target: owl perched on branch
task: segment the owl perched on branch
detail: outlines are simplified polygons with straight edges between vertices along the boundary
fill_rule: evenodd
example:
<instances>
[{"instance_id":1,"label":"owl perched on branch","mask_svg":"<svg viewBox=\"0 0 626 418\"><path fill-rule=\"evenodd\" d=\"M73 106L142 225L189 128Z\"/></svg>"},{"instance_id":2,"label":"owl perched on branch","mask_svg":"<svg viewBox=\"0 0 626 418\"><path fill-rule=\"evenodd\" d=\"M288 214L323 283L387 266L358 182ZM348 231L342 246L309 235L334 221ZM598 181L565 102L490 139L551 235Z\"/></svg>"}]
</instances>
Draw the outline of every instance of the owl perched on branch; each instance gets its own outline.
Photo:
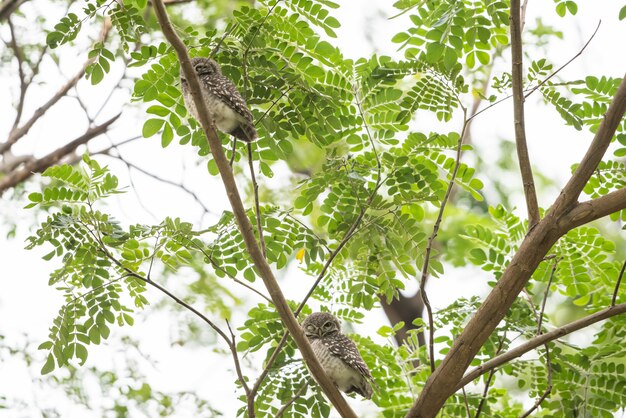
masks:
<instances>
[{"instance_id":1,"label":"owl perched on branch","mask_svg":"<svg viewBox=\"0 0 626 418\"><path fill-rule=\"evenodd\" d=\"M192 58L191 63L199 79L202 91L202 95L212 119L219 130L245 142L252 142L258 137L254 126L252 115L245 101L231 80L221 73L221 68L215 60L208 58ZM192 97L188 83L181 71L181 84L185 105L194 118L199 119L197 110Z\"/></svg>"},{"instance_id":2,"label":"owl perched on branch","mask_svg":"<svg viewBox=\"0 0 626 418\"><path fill-rule=\"evenodd\" d=\"M373 391L371 384L373 379L368 367L362 358L355 343L348 337L341 333L340 321L330 313L322 312L317 312L308 316L302 323L302 327L310 342L315 355L329 377L341 391L348 393L355 392L367 399L371 398Z\"/></svg>"}]
</instances>

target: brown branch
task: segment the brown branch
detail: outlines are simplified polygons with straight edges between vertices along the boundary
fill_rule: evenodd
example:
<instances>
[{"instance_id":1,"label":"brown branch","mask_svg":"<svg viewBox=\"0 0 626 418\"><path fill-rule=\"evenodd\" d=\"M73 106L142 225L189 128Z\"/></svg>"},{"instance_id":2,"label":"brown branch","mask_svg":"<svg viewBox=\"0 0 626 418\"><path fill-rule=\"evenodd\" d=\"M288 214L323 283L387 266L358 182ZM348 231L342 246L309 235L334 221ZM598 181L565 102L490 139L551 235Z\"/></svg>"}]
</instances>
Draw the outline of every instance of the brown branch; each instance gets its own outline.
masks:
<instances>
[{"instance_id":1,"label":"brown branch","mask_svg":"<svg viewBox=\"0 0 626 418\"><path fill-rule=\"evenodd\" d=\"M182 190L193 198L202 208L206 213L210 214L211 212L205 204L201 200L197 194L192 190L187 187L183 184L164 178L148 171L142 168L127 160L120 155L113 155L106 153L108 157L120 160L123 163L128 167L140 172L141 173L158 181L172 186L178 188Z\"/></svg>"},{"instance_id":2,"label":"brown branch","mask_svg":"<svg viewBox=\"0 0 626 418\"><path fill-rule=\"evenodd\" d=\"M254 166L252 148L252 143L247 143L248 162L251 179L252 184L256 219L258 237L262 254L265 259L267 257L266 252L266 247L264 238L263 233L262 221L261 217L259 197L258 192L258 183L257 183L254 171ZM234 157L234 150L233 152L233 159ZM232 164L232 161L229 163Z\"/></svg>"},{"instance_id":3,"label":"brown branch","mask_svg":"<svg viewBox=\"0 0 626 418\"><path fill-rule=\"evenodd\" d=\"M429 378L407 417L434 417L463 378L463 374L476 354L505 315L539 264L556 241L571 228L626 207L626 189L622 189L586 203L575 205L576 200L604 154L626 110L626 78L620 85L608 109L584 158L546 216L526 235L519 249L494 287L481 306L454 342L448 353L439 366Z\"/></svg>"},{"instance_id":4,"label":"brown branch","mask_svg":"<svg viewBox=\"0 0 626 418\"><path fill-rule=\"evenodd\" d=\"M28 0L4 0L0 5L0 22L1 22L9 18L9 17L19 6Z\"/></svg>"},{"instance_id":5,"label":"brown branch","mask_svg":"<svg viewBox=\"0 0 626 418\"><path fill-rule=\"evenodd\" d=\"M626 260L625 260L618 276L612 297L611 304L611 306L615 306L619 289L622 278L626 269Z\"/></svg>"},{"instance_id":6,"label":"brown branch","mask_svg":"<svg viewBox=\"0 0 626 418\"><path fill-rule=\"evenodd\" d=\"M570 209L575 203L584 187L596 169L611 142L617 126L620 124L626 110L626 74L617 90L613 100L605 114L585 155L570 180L566 185L547 216L558 216ZM596 200L607 198L610 194Z\"/></svg>"},{"instance_id":7,"label":"brown branch","mask_svg":"<svg viewBox=\"0 0 626 418\"><path fill-rule=\"evenodd\" d=\"M250 390L248 385L243 375L241 368L239 359L236 348L236 338L228 320L226 322L231 338L231 339L228 343L232 353L237 375L246 395L249 394ZM252 410L249 409L249 417L254 417L254 405L252 405Z\"/></svg>"},{"instance_id":8,"label":"brown branch","mask_svg":"<svg viewBox=\"0 0 626 418\"><path fill-rule=\"evenodd\" d=\"M18 46L14 27L11 19L9 16L8 22L11 38L9 44L17 60L18 66L18 72L20 83L20 92L18 102L16 108L16 113L13 125L11 129L12 131L16 129L20 121L23 110L26 92L29 84L26 80L23 69L24 65L23 54L22 50Z\"/></svg>"},{"instance_id":9,"label":"brown branch","mask_svg":"<svg viewBox=\"0 0 626 418\"><path fill-rule=\"evenodd\" d=\"M510 25L512 60L512 83L514 115L515 136L517 151L528 215L529 229L533 228L540 220L539 210L531 165L528 150L525 131L524 110L523 62L520 15L521 13L519 0L511 0L510 7Z\"/></svg>"},{"instance_id":10,"label":"brown branch","mask_svg":"<svg viewBox=\"0 0 626 418\"><path fill-rule=\"evenodd\" d=\"M201 88L196 74L191 65L186 47L173 29L166 10L162 0L153 0L155 12L164 35L176 51L181 67L182 72L190 85L191 95L198 111L201 123L213 156L219 171L239 229L249 254L270 295L275 307L283 322L294 339L307 365L329 399L343 417L356 417L356 415L336 388L319 363L308 341L289 306L276 280L255 239L253 228L247 216L231 169L206 107L201 95Z\"/></svg>"},{"instance_id":11,"label":"brown branch","mask_svg":"<svg viewBox=\"0 0 626 418\"><path fill-rule=\"evenodd\" d=\"M621 210L626 208L626 187L612 192L598 198L576 204L572 209L559 219L557 224L560 230L566 231Z\"/></svg>"},{"instance_id":12,"label":"brown branch","mask_svg":"<svg viewBox=\"0 0 626 418\"><path fill-rule=\"evenodd\" d=\"M304 392L307 388L309 383L305 383L294 395L290 400L279 409L275 416L275 418L279 418L283 416L283 415L287 410Z\"/></svg>"},{"instance_id":13,"label":"brown branch","mask_svg":"<svg viewBox=\"0 0 626 418\"><path fill-rule=\"evenodd\" d=\"M0 196L8 189L29 178L35 173L42 172L49 167L59 162L65 156L73 152L77 147L106 132L111 124L116 121L121 114L119 114L101 124L88 129L84 134L45 156L41 158L27 162L22 168L0 179Z\"/></svg>"},{"instance_id":14,"label":"brown branch","mask_svg":"<svg viewBox=\"0 0 626 418\"><path fill-rule=\"evenodd\" d=\"M45 103L40 107L34 111L33 115L20 127L12 129L6 141L0 145L0 154L2 154L8 150L20 139L27 134L34 124L54 105L62 98L66 96L70 89L72 89L83 76L88 65L92 63L96 58L91 58L86 61L78 72L69 80ZM106 19L100 36L100 42L103 42L107 38L111 27L111 23L110 19Z\"/></svg>"},{"instance_id":15,"label":"brown branch","mask_svg":"<svg viewBox=\"0 0 626 418\"><path fill-rule=\"evenodd\" d=\"M461 134L460 134L457 146L454 168L449 180L446 192L440 206L436 220L433 227L433 231L428 240L428 243L426 248L424 264L422 270L421 275L419 292L427 312L429 331L429 360L431 372L435 371L434 346L434 322L432 309L425 290L425 286L428 275L428 269L431 256L432 247L439 230L443 218L443 214L454 185L460 164L461 150L467 127L468 127L467 113L464 108L464 121Z\"/></svg>"},{"instance_id":16,"label":"brown branch","mask_svg":"<svg viewBox=\"0 0 626 418\"><path fill-rule=\"evenodd\" d=\"M537 85L528 91L524 96L525 100L527 98L538 89L545 84L552 78L561 71L582 54L587 47L593 39L597 33L601 24L600 20L595 30L589 39L584 45L578 52L578 53L552 73L543 80Z\"/></svg>"},{"instance_id":17,"label":"brown branch","mask_svg":"<svg viewBox=\"0 0 626 418\"><path fill-rule=\"evenodd\" d=\"M482 396L475 415L475 418L479 418L483 407L488 395L491 384L495 371L491 370L486 380ZM506 332L499 340L498 347L496 353L497 356L502 350L503 345L506 337ZM462 393L465 393L464 389Z\"/></svg>"},{"instance_id":18,"label":"brown branch","mask_svg":"<svg viewBox=\"0 0 626 418\"><path fill-rule=\"evenodd\" d=\"M533 93L548 81L565 68L581 55L591 41L595 36L599 28L601 22L599 22L598 26L590 38L584 46L573 57L538 84L538 85L531 88L527 88L525 91L524 99L526 99ZM487 107L473 113L468 119L469 122L479 115L493 107L513 97L513 95L509 95L489 104Z\"/></svg>"},{"instance_id":19,"label":"brown branch","mask_svg":"<svg viewBox=\"0 0 626 418\"><path fill-rule=\"evenodd\" d=\"M552 381L553 371L548 344L545 344L546 354L547 379L547 386L541 396L536 400L534 404L527 412L520 416L520 418L525 418L530 416L550 394L553 388ZM492 370L490 373L494 371Z\"/></svg>"},{"instance_id":20,"label":"brown branch","mask_svg":"<svg viewBox=\"0 0 626 418\"><path fill-rule=\"evenodd\" d=\"M485 373L527 353L549 342L556 340L581 329L614 316L626 313L626 303L622 303L597 312L541 335L536 336L525 343L478 366L466 374L455 387L455 391L460 389Z\"/></svg>"},{"instance_id":21,"label":"brown branch","mask_svg":"<svg viewBox=\"0 0 626 418\"><path fill-rule=\"evenodd\" d=\"M208 317L186 302L181 299L166 288L160 284L152 280L150 274L153 262L157 252L158 246L158 237L155 245L155 249L150 260L149 274L145 277L123 265L122 262L113 256L104 243L98 230L93 230L87 225L83 223L83 227L88 231L99 245L101 250L107 258L113 262L118 268L126 272L128 277L132 277L156 288L180 305L197 316L210 326L228 345L232 355L238 378L242 386L247 393L249 389L241 371L240 364L236 347L235 338L229 323L226 321L229 330L231 334L231 339L212 321ZM249 418L255 418L254 409L249 414ZM92 203L88 202L90 211L93 212Z\"/></svg>"}]
</instances>

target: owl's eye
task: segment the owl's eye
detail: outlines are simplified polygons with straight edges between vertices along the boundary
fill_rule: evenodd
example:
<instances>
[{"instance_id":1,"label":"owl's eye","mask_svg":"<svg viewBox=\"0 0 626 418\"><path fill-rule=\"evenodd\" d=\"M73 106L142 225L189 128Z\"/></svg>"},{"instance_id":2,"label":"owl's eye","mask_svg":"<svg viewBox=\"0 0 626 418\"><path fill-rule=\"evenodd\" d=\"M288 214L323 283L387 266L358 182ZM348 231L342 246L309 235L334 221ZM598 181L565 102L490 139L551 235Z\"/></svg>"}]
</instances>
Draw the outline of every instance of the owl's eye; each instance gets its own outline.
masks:
<instances>
[{"instance_id":1,"label":"owl's eye","mask_svg":"<svg viewBox=\"0 0 626 418\"><path fill-rule=\"evenodd\" d=\"M308 325L306 328L307 331L310 332L315 332L315 327L312 325Z\"/></svg>"},{"instance_id":2,"label":"owl's eye","mask_svg":"<svg viewBox=\"0 0 626 418\"><path fill-rule=\"evenodd\" d=\"M195 66L195 69L197 73L201 73L205 71L206 69L206 68L203 64L199 64Z\"/></svg>"},{"instance_id":3,"label":"owl's eye","mask_svg":"<svg viewBox=\"0 0 626 418\"><path fill-rule=\"evenodd\" d=\"M331 329L333 325L333 323L331 322L326 322L323 326L324 329Z\"/></svg>"}]
</instances>

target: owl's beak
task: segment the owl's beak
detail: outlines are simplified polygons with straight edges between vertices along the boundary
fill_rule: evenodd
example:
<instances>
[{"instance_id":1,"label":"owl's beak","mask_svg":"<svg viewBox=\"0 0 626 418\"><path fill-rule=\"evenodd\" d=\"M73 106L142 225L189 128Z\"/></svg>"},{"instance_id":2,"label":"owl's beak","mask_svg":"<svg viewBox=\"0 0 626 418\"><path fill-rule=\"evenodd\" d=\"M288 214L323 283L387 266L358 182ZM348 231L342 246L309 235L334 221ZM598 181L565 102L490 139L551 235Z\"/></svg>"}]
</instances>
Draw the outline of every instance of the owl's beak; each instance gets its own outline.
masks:
<instances>
[{"instance_id":1,"label":"owl's beak","mask_svg":"<svg viewBox=\"0 0 626 418\"><path fill-rule=\"evenodd\" d=\"M318 328L317 333L317 334L319 337L321 339L323 335L322 333L322 329L320 328Z\"/></svg>"}]
</instances>

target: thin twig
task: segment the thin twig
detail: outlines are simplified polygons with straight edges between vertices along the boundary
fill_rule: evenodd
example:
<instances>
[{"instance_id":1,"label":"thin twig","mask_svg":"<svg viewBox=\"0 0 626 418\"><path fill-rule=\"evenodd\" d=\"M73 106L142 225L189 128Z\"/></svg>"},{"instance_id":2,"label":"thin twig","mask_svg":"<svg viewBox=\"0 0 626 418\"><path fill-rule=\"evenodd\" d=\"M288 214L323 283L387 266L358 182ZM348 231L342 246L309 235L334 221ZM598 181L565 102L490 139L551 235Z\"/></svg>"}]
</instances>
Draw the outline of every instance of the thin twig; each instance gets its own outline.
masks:
<instances>
[{"instance_id":1,"label":"thin twig","mask_svg":"<svg viewBox=\"0 0 626 418\"><path fill-rule=\"evenodd\" d=\"M10 188L32 176L35 173L41 172L60 161L65 156L73 152L77 147L106 132L110 125L121 115L119 114L103 123L89 129L82 135L47 155L41 158L27 162L20 170L14 171L10 174L0 179L0 195Z\"/></svg>"},{"instance_id":2,"label":"thin twig","mask_svg":"<svg viewBox=\"0 0 626 418\"><path fill-rule=\"evenodd\" d=\"M510 9L510 30L511 36L512 70L511 74L512 82L514 115L515 137L518 159L522 180L528 215L529 230L535 226L540 220L539 210L530 159L528 152L525 129L524 112L523 77L523 60L520 15L520 4L519 0L511 0Z\"/></svg>"},{"instance_id":3,"label":"thin twig","mask_svg":"<svg viewBox=\"0 0 626 418\"><path fill-rule=\"evenodd\" d=\"M547 379L547 386L545 390L541 396L536 400L534 404L527 412L520 416L520 418L525 418L530 416L550 394L552 389L552 381L553 371L548 344L545 345L546 353Z\"/></svg>"},{"instance_id":4,"label":"thin twig","mask_svg":"<svg viewBox=\"0 0 626 418\"><path fill-rule=\"evenodd\" d=\"M15 31L11 18L9 17L7 21L9 28L11 37L9 45L13 51L18 63L18 72L20 83L20 92L18 102L16 108L16 114L12 128L12 131L16 129L20 121L23 109L26 92L29 85L26 81L23 69L24 64L22 52L17 43Z\"/></svg>"},{"instance_id":5,"label":"thin twig","mask_svg":"<svg viewBox=\"0 0 626 418\"><path fill-rule=\"evenodd\" d=\"M550 356L550 350L547 342L544 346L546 353L547 381L546 388L540 397L535 402L533 406L527 411L519 418L525 418L531 415L549 395L552 389L552 377L553 371ZM550 288L557 265L561 258L555 258L553 264L547 286L543 297L541 311L538 313L535 308L530 296L527 292L528 299L536 318L538 326L537 327L536 335L542 335L542 324L544 311ZM496 371L495 369L491 369L490 374Z\"/></svg>"},{"instance_id":6,"label":"thin twig","mask_svg":"<svg viewBox=\"0 0 626 418\"><path fill-rule=\"evenodd\" d=\"M244 390L248 393L249 389L241 371L238 355L235 342L235 337L228 321L226 321L231 334L231 338L212 321L210 319L195 308L175 295L165 287L151 279L149 275L145 277L141 275L129 268L123 265L121 261L114 257L103 242L98 229L92 230L88 226L83 224L87 230L94 238L98 242L100 249L108 259L112 261L118 268L126 272L128 276L132 277L152 286L159 290L180 305L197 316L210 326L228 345L232 355L238 378ZM255 418L254 410L248 412L250 418ZM151 265L156 253L156 245L151 261ZM89 204L90 210L93 212L90 202Z\"/></svg>"},{"instance_id":7,"label":"thin twig","mask_svg":"<svg viewBox=\"0 0 626 418\"><path fill-rule=\"evenodd\" d=\"M463 397L466 410L466 414L467 418L471 418L471 414L467 396L467 394L464 387L463 386L462 391Z\"/></svg>"},{"instance_id":8,"label":"thin twig","mask_svg":"<svg viewBox=\"0 0 626 418\"><path fill-rule=\"evenodd\" d=\"M273 301L267 296L243 281L239 279L230 273L224 268L219 265L215 260L211 254L207 253L205 249L200 246L193 240L187 240L192 246L203 254L215 269L220 271L232 280L238 284L250 290L258 295L267 301L271 305L273 305Z\"/></svg>"},{"instance_id":9,"label":"thin twig","mask_svg":"<svg viewBox=\"0 0 626 418\"><path fill-rule=\"evenodd\" d=\"M531 351L538 347L596 323L605 320L614 316L626 313L626 303L621 303L589 315L546 333L537 336L507 352L495 357L476 367L463 376L456 388L458 390L483 374Z\"/></svg>"},{"instance_id":10,"label":"thin twig","mask_svg":"<svg viewBox=\"0 0 626 418\"><path fill-rule=\"evenodd\" d=\"M491 370L485 384L482 396L475 415L475 418L479 418L480 415L485 402L486 402L492 380L496 370ZM498 347L495 355L497 355L501 352L506 336L506 332L499 340Z\"/></svg>"},{"instance_id":11,"label":"thin twig","mask_svg":"<svg viewBox=\"0 0 626 418\"><path fill-rule=\"evenodd\" d=\"M566 67L573 62L576 58L580 56L584 50L595 36L599 28L600 24L599 22L598 26L590 38L584 46L578 51L576 55L569 60L537 85L533 87L530 87L524 90L525 93L524 98L526 99L549 80ZM468 122L472 120L484 112L501 103L513 97L513 95L508 95L490 104L486 107L475 113L468 118Z\"/></svg>"},{"instance_id":12,"label":"thin twig","mask_svg":"<svg viewBox=\"0 0 626 418\"><path fill-rule=\"evenodd\" d=\"M283 415L292 404L304 393L308 386L308 383L305 383L294 395L290 400L279 409L275 416L275 418L279 418L283 416Z\"/></svg>"},{"instance_id":13,"label":"thin twig","mask_svg":"<svg viewBox=\"0 0 626 418\"><path fill-rule=\"evenodd\" d=\"M240 362L236 351L233 353L236 370L239 379L247 396L249 394L250 390L245 379L244 380L243 374L241 370ZM227 325L231 338L229 345L231 347L236 347L236 338L234 333L230 325L230 323L227 318L225 321Z\"/></svg>"},{"instance_id":14,"label":"thin twig","mask_svg":"<svg viewBox=\"0 0 626 418\"><path fill-rule=\"evenodd\" d=\"M8 139L4 143L0 144L0 154L2 154L9 149L21 138L28 133L32 126L55 104L62 98L66 96L69 90L74 87L79 80L84 76L86 67L93 62L94 58L91 58L86 61L78 72L69 80L45 103L41 107L37 108L31 117L21 126L12 130L9 135ZM107 19L104 24L100 39L101 42L107 38L111 26L110 19Z\"/></svg>"},{"instance_id":15,"label":"thin twig","mask_svg":"<svg viewBox=\"0 0 626 418\"><path fill-rule=\"evenodd\" d=\"M186 193L190 195L203 209L208 214L212 213L210 209L202 202L197 193L187 187L182 183L175 182L148 171L127 160L120 155L113 155L106 153L105 155L119 160L129 167L139 172L160 182L173 186L182 190Z\"/></svg>"},{"instance_id":16,"label":"thin twig","mask_svg":"<svg viewBox=\"0 0 626 418\"><path fill-rule=\"evenodd\" d=\"M209 55L209 58L214 58L215 56L219 51L222 45L225 40L235 28L237 28L239 24L235 23L229 28L225 31L220 39L216 45L211 51Z\"/></svg>"},{"instance_id":17,"label":"thin twig","mask_svg":"<svg viewBox=\"0 0 626 418\"><path fill-rule=\"evenodd\" d=\"M526 13L528 4L528 0L524 0L521 6L520 12L521 20L520 30L522 30L523 31L525 24Z\"/></svg>"},{"instance_id":18,"label":"thin twig","mask_svg":"<svg viewBox=\"0 0 626 418\"><path fill-rule=\"evenodd\" d=\"M266 247L264 238L263 233L262 221L261 217L259 197L258 192L258 184L255 177L254 168L252 148L252 144L249 142L247 143L248 161L254 197L255 212L257 227L258 237L262 254L265 259L267 257L266 252Z\"/></svg>"},{"instance_id":19,"label":"thin twig","mask_svg":"<svg viewBox=\"0 0 626 418\"><path fill-rule=\"evenodd\" d=\"M455 164L449 180L446 192L440 206L436 220L433 226L433 231L429 238L425 253L424 265L422 269L419 290L423 301L427 311L429 330L429 360L431 372L435 371L434 346L434 320L432 310L425 288L428 275L428 271L432 248L435 239L437 235L443 218L443 214L455 182L457 173L460 166L461 152L463 141L468 124L467 114L464 108L464 121L461 134L460 134L456 150Z\"/></svg>"},{"instance_id":20,"label":"thin twig","mask_svg":"<svg viewBox=\"0 0 626 418\"><path fill-rule=\"evenodd\" d=\"M577 54L543 80L537 85L524 95L525 99L538 89L545 84L552 78L582 54L583 52L594 38L599 29L601 24L601 19L596 28L590 38L578 52Z\"/></svg>"},{"instance_id":21,"label":"thin twig","mask_svg":"<svg viewBox=\"0 0 626 418\"><path fill-rule=\"evenodd\" d=\"M255 126L257 126L273 108L287 93L293 89L293 86L289 86L289 88L284 91L279 98L276 99L258 120L259 121L255 122Z\"/></svg>"},{"instance_id":22,"label":"thin twig","mask_svg":"<svg viewBox=\"0 0 626 418\"><path fill-rule=\"evenodd\" d=\"M625 260L622 267L617 280L613 294L611 302L611 306L615 306L619 289L621 282L623 276L626 269L626 260Z\"/></svg>"},{"instance_id":23,"label":"thin twig","mask_svg":"<svg viewBox=\"0 0 626 418\"><path fill-rule=\"evenodd\" d=\"M557 266L561 258L555 258L552 267L548 282L545 290L540 311L538 314L537 320L538 324L536 334L542 334L542 326L543 318L550 288L554 277ZM534 309L534 306L531 301L531 305Z\"/></svg>"}]
</instances>

